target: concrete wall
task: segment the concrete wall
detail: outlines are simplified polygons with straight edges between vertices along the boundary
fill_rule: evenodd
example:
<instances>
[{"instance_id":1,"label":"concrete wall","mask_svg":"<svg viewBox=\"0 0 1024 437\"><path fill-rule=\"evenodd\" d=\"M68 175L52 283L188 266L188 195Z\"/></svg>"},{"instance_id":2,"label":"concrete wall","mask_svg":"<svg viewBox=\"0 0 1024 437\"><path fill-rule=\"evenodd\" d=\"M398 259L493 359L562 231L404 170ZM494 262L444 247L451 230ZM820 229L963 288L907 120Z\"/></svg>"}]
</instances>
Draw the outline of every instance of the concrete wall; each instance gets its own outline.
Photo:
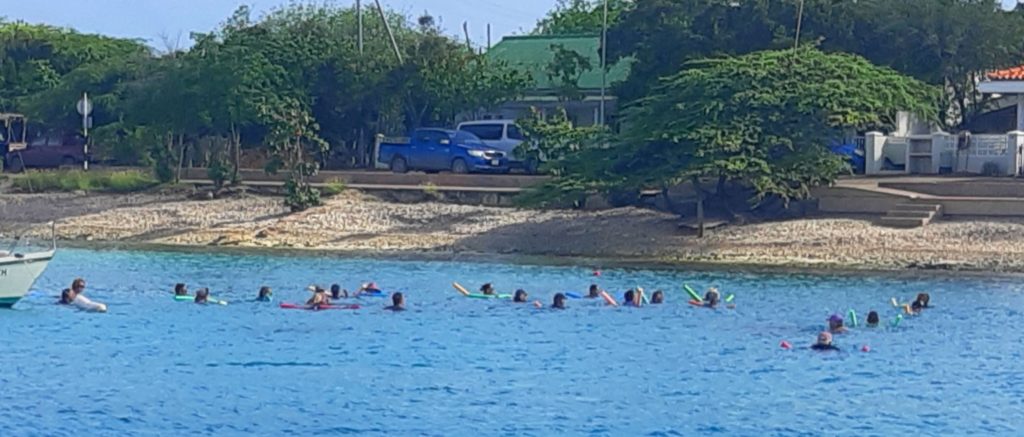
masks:
<instances>
[{"instance_id":1,"label":"concrete wall","mask_svg":"<svg viewBox=\"0 0 1024 437\"><path fill-rule=\"evenodd\" d=\"M992 181L959 181L955 180L935 182L878 182L879 187L922 193L937 196L960 197L980 197L984 198L999 197L1017 197L1024 198L1024 182L1008 179L1003 181L996 180Z\"/></svg>"},{"instance_id":2,"label":"concrete wall","mask_svg":"<svg viewBox=\"0 0 1024 437\"><path fill-rule=\"evenodd\" d=\"M812 197L818 198L818 211L825 213L850 214L883 214L892 209L899 204L907 202L907 198L898 196L855 189L831 187L832 188L819 188L812 190Z\"/></svg>"},{"instance_id":3,"label":"concrete wall","mask_svg":"<svg viewBox=\"0 0 1024 437\"><path fill-rule=\"evenodd\" d=\"M1008 199L943 199L939 201L943 206L943 214L949 216L1024 217L1024 199Z\"/></svg>"}]
</instances>

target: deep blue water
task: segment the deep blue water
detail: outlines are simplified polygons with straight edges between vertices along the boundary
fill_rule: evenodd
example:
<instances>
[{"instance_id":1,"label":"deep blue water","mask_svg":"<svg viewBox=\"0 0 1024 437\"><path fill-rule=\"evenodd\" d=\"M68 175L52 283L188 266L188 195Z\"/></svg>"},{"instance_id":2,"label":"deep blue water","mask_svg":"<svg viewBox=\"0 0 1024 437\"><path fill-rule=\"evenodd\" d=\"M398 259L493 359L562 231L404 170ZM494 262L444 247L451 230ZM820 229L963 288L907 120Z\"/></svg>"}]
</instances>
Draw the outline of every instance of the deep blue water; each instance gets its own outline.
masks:
<instances>
[{"instance_id":1,"label":"deep blue water","mask_svg":"<svg viewBox=\"0 0 1024 437\"><path fill-rule=\"evenodd\" d=\"M594 279L589 268L494 264L108 251L62 250L29 296L10 311L0 311L0 435L333 435L346 433L450 435L822 435L1014 435L1024 426L1024 365L1021 358L1024 293L1020 278L936 277L906 278L607 269L597 282L617 294L634 284L667 290L668 304L641 308L608 308L595 301L569 300L569 310L557 311L460 297L449 286L454 279L474 288L490 280L504 293L521 286L548 304L554 291L583 291ZM935 308L892 329L860 330L836 338L844 353L822 354L806 350L830 313L855 308L862 320L870 309L883 310L884 319L896 314L886 303L892 295L906 300L919 291L930 291ZM339 282L350 289L367 280L407 294L410 311L394 314L383 310L383 299L367 299L363 310L313 312L278 309L277 302L307 299L306 284ZM713 311L688 306L679 285L684 281L737 294L738 309ZM89 314L52 304L76 275L88 279L88 296L109 305L109 314ZM225 307L174 302L169 295L176 281L186 281L192 290L205 285L232 304ZM262 283L275 288L275 304L248 303ZM792 341L797 350L781 350L780 340ZM871 353L855 350L866 343Z\"/></svg>"}]
</instances>

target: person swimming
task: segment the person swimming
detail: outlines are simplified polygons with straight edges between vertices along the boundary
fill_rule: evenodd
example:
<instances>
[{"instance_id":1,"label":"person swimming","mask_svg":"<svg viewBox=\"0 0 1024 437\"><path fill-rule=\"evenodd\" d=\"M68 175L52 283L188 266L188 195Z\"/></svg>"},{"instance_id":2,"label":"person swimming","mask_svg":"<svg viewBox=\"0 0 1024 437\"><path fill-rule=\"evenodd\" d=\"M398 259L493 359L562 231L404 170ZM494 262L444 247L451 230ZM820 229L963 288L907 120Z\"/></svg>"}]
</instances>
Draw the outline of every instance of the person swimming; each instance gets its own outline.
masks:
<instances>
[{"instance_id":1,"label":"person swimming","mask_svg":"<svg viewBox=\"0 0 1024 437\"><path fill-rule=\"evenodd\" d=\"M84 280L80 278L76 278L72 283L70 287L66 289L62 290L60 299L58 303L60 304L69 305L73 303L78 294L84 291L85 285Z\"/></svg>"},{"instance_id":2,"label":"person swimming","mask_svg":"<svg viewBox=\"0 0 1024 437\"><path fill-rule=\"evenodd\" d=\"M623 306L636 306L636 299L637 293L633 289L629 289L624 293L623 298Z\"/></svg>"},{"instance_id":3,"label":"person swimming","mask_svg":"<svg viewBox=\"0 0 1024 437\"><path fill-rule=\"evenodd\" d=\"M705 295L704 300L704 306L711 308L715 308L718 306L720 299L720 294L717 288L710 288Z\"/></svg>"},{"instance_id":4,"label":"person swimming","mask_svg":"<svg viewBox=\"0 0 1024 437\"><path fill-rule=\"evenodd\" d=\"M918 314L922 312L922 310L929 307L930 297L928 293L919 293L914 301L910 306L910 312L914 314Z\"/></svg>"},{"instance_id":5,"label":"person swimming","mask_svg":"<svg viewBox=\"0 0 1024 437\"><path fill-rule=\"evenodd\" d=\"M318 307L329 305L330 301L326 291L322 288L318 286L310 286L308 289L313 292L313 296L307 300L306 305L311 308L320 308Z\"/></svg>"},{"instance_id":6,"label":"person swimming","mask_svg":"<svg viewBox=\"0 0 1024 437\"><path fill-rule=\"evenodd\" d=\"M868 327L877 327L880 322L879 314L873 310L868 313L866 322Z\"/></svg>"},{"instance_id":7,"label":"person swimming","mask_svg":"<svg viewBox=\"0 0 1024 437\"><path fill-rule=\"evenodd\" d=\"M385 310L396 311L405 311L405 301L404 296L401 292L397 292L392 294L392 305L384 308Z\"/></svg>"},{"instance_id":8,"label":"person swimming","mask_svg":"<svg viewBox=\"0 0 1024 437\"><path fill-rule=\"evenodd\" d=\"M494 288L492 284L490 283L484 283L480 288L480 292L484 295L495 295L496 293Z\"/></svg>"},{"instance_id":9,"label":"person swimming","mask_svg":"<svg viewBox=\"0 0 1024 437\"><path fill-rule=\"evenodd\" d=\"M849 330L844 326L844 320L839 314L833 314L827 319L829 332L835 334L844 333Z\"/></svg>"},{"instance_id":10,"label":"person swimming","mask_svg":"<svg viewBox=\"0 0 1024 437\"><path fill-rule=\"evenodd\" d=\"M330 289L331 291L331 298L336 300L344 298L348 298L348 294L347 290L342 290L339 284L332 284Z\"/></svg>"},{"instance_id":11,"label":"person swimming","mask_svg":"<svg viewBox=\"0 0 1024 437\"><path fill-rule=\"evenodd\" d=\"M565 302L567 297L562 293L558 293L554 295L553 301L552 308L557 309L566 309Z\"/></svg>"},{"instance_id":12,"label":"person swimming","mask_svg":"<svg viewBox=\"0 0 1024 437\"><path fill-rule=\"evenodd\" d=\"M377 285L375 282L370 282L361 286L361 293L376 294L382 294L383 292Z\"/></svg>"},{"instance_id":13,"label":"person swimming","mask_svg":"<svg viewBox=\"0 0 1024 437\"><path fill-rule=\"evenodd\" d=\"M272 289L267 286L263 286L259 289L258 296L256 301L265 302L270 302L272 299Z\"/></svg>"},{"instance_id":14,"label":"person swimming","mask_svg":"<svg viewBox=\"0 0 1024 437\"><path fill-rule=\"evenodd\" d=\"M660 290L656 290L652 295L650 301L651 304L663 304L664 302L664 295L663 291Z\"/></svg>"},{"instance_id":15,"label":"person swimming","mask_svg":"<svg viewBox=\"0 0 1024 437\"><path fill-rule=\"evenodd\" d=\"M208 302L210 293L208 288L201 288L196 290L194 302L198 304L207 304Z\"/></svg>"},{"instance_id":16,"label":"person swimming","mask_svg":"<svg viewBox=\"0 0 1024 437\"><path fill-rule=\"evenodd\" d=\"M824 351L839 351L840 349L833 344L833 338L832 334L826 331L822 331L824 332L819 333L815 344L811 346L811 350Z\"/></svg>"},{"instance_id":17,"label":"person swimming","mask_svg":"<svg viewBox=\"0 0 1024 437\"><path fill-rule=\"evenodd\" d=\"M515 291L513 298L513 302L520 303L526 303L527 301L528 295L526 291L522 289L519 289Z\"/></svg>"},{"instance_id":18,"label":"person swimming","mask_svg":"<svg viewBox=\"0 0 1024 437\"><path fill-rule=\"evenodd\" d=\"M60 299L59 304L70 305L74 300L76 296L74 292L69 288L65 288L67 289L62 290Z\"/></svg>"},{"instance_id":19,"label":"person swimming","mask_svg":"<svg viewBox=\"0 0 1024 437\"><path fill-rule=\"evenodd\" d=\"M588 293L585 298L600 298L600 291L601 291L597 284L591 284L589 288Z\"/></svg>"},{"instance_id":20,"label":"person swimming","mask_svg":"<svg viewBox=\"0 0 1024 437\"><path fill-rule=\"evenodd\" d=\"M188 296L188 291L185 283L177 283L174 288L174 292L175 296Z\"/></svg>"}]
</instances>

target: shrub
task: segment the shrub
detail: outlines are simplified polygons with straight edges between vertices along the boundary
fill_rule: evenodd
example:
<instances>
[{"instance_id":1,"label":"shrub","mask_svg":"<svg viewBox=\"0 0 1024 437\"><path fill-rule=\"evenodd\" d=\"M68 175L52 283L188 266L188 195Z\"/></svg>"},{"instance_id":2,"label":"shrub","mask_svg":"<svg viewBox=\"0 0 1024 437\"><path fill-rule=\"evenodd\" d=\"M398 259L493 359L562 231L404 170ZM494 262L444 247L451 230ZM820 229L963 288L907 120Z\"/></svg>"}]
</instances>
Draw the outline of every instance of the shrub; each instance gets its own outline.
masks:
<instances>
[{"instance_id":1,"label":"shrub","mask_svg":"<svg viewBox=\"0 0 1024 437\"><path fill-rule=\"evenodd\" d=\"M329 181L323 189L323 194L329 196L333 196L339 194L343 192L348 188L345 182L337 179L333 179Z\"/></svg>"},{"instance_id":2,"label":"shrub","mask_svg":"<svg viewBox=\"0 0 1024 437\"><path fill-rule=\"evenodd\" d=\"M308 184L301 184L290 178L286 180L285 186L287 193L285 201L285 205L289 207L292 212L297 212L305 210L311 207L318 206L322 204L319 191Z\"/></svg>"},{"instance_id":3,"label":"shrub","mask_svg":"<svg viewBox=\"0 0 1024 437\"><path fill-rule=\"evenodd\" d=\"M12 178L12 183L15 188L24 191L40 192L51 191L90 191L123 193L141 191L159 184L150 174L133 170L108 172L102 171L61 170L53 171L29 172L23 175Z\"/></svg>"}]
</instances>

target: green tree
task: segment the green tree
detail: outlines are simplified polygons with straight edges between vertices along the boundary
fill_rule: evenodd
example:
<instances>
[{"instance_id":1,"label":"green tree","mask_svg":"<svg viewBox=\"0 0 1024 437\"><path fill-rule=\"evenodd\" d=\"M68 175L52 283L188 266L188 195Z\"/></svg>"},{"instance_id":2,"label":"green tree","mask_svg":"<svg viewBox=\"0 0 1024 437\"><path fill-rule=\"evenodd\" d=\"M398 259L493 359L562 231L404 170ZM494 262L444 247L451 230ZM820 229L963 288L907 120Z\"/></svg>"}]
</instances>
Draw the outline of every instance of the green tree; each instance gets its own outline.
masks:
<instances>
[{"instance_id":1,"label":"green tree","mask_svg":"<svg viewBox=\"0 0 1024 437\"><path fill-rule=\"evenodd\" d=\"M682 71L663 80L650 96L639 101L624 111L624 130L610 147L586 150L566 163L567 181L556 181L557 194L578 198L582 193L667 187L688 181L704 194L703 180L710 179L752 188L755 202L771 197L787 201L806 197L811 187L832 182L847 166L825 146L851 129L873 129L893 126L896 111L909 110L934 120L937 89L852 55L829 54L810 48L757 52L743 56L692 62Z\"/></svg>"},{"instance_id":2,"label":"green tree","mask_svg":"<svg viewBox=\"0 0 1024 437\"><path fill-rule=\"evenodd\" d=\"M1018 64L1024 60L1024 16L1001 10L996 0L861 0L857 1L805 0L800 41L826 51L858 54L878 65L886 66L928 83L942 87L944 98L941 102L944 123L952 127L967 122L986 106L975 86L984 71ZM609 58L636 57L629 79L617 86L616 95L626 101L642 98L658 86L660 78L673 74L689 61L708 57L740 55L757 51L793 47L798 0L645 0L626 10L609 33Z\"/></svg>"},{"instance_id":3,"label":"green tree","mask_svg":"<svg viewBox=\"0 0 1024 437\"><path fill-rule=\"evenodd\" d=\"M565 174L565 161L573 159L585 149L595 148L605 143L609 133L605 127L601 126L578 127L573 125L564 109L559 110L549 117L545 117L535 108L531 108L530 114L516 121L524 136L524 140L518 147L516 154L543 163L541 171L558 176Z\"/></svg>"},{"instance_id":4,"label":"green tree","mask_svg":"<svg viewBox=\"0 0 1024 437\"><path fill-rule=\"evenodd\" d=\"M541 35L592 34L602 32L604 16L604 0L558 0L556 6L541 20L537 24L532 33ZM608 17L609 25L616 23L623 12L634 5L634 0L608 0Z\"/></svg>"},{"instance_id":5,"label":"green tree","mask_svg":"<svg viewBox=\"0 0 1024 437\"><path fill-rule=\"evenodd\" d=\"M553 56L546 68L546 74L555 86L558 97L561 102L580 100L584 97L578 86L582 75L593 68L589 59L573 50L565 48L563 44L551 44Z\"/></svg>"}]
</instances>

